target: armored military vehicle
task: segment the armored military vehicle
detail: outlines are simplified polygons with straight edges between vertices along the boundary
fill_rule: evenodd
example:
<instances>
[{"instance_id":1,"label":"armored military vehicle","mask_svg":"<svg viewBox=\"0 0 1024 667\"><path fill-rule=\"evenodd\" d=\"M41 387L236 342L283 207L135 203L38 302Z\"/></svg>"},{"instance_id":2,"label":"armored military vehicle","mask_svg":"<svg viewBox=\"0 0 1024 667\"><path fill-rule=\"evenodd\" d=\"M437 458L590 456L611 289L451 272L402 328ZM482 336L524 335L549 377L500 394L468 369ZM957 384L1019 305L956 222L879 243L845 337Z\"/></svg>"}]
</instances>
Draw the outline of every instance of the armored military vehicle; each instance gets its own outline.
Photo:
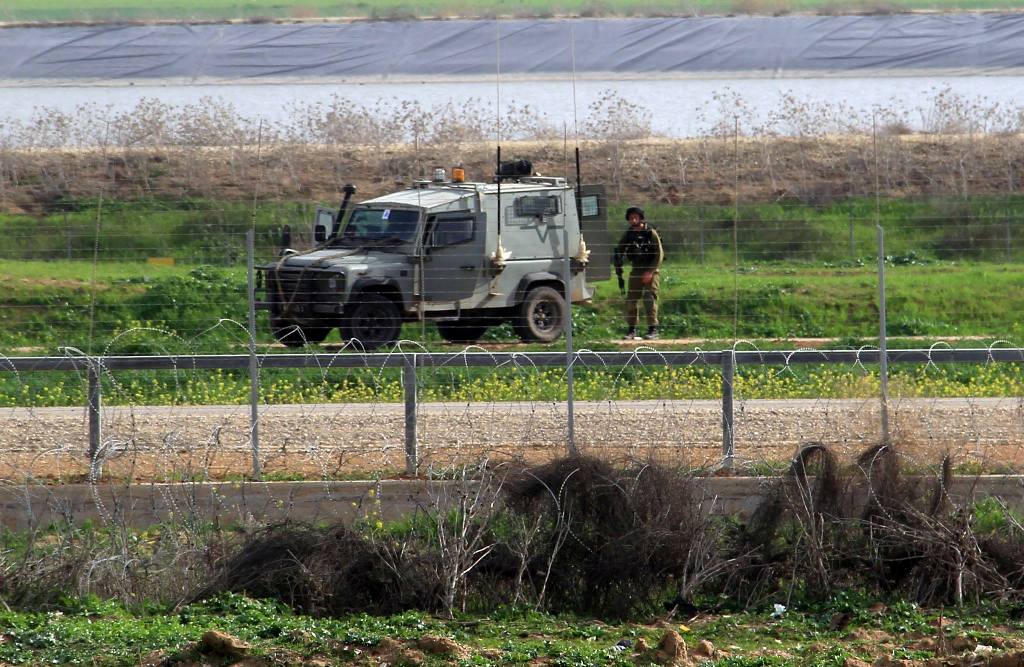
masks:
<instances>
[{"instance_id":1,"label":"armored military vehicle","mask_svg":"<svg viewBox=\"0 0 1024 667\"><path fill-rule=\"evenodd\" d=\"M564 332L567 319L563 275L566 253L570 259L569 293L573 302L587 301L594 294L590 281L611 277L605 196L602 186L572 187L564 178L535 175L528 160L502 163L491 182L467 182L462 169L435 169L433 179L415 182L408 188L356 204L346 218L348 202L355 189L348 185L340 210L318 209L314 230L315 248L301 252L285 248L276 262L260 267L261 308L269 309L271 326L278 340L290 347L322 342L335 327L343 338L370 351L398 339L403 321L434 320L442 337L454 343L474 343L490 327L508 321L523 341L552 342Z\"/></svg>"}]
</instances>

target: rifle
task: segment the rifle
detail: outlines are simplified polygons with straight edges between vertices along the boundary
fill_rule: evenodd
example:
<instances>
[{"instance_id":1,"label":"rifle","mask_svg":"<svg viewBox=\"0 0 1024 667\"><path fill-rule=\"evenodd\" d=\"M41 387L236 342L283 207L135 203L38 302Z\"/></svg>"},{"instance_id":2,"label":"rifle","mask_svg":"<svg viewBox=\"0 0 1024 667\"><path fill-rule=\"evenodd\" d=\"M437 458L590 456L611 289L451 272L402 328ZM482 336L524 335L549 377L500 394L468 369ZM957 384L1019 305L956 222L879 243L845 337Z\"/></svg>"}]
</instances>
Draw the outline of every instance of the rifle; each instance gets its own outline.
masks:
<instances>
[{"instance_id":1,"label":"rifle","mask_svg":"<svg viewBox=\"0 0 1024 667\"><path fill-rule=\"evenodd\" d=\"M619 290L620 290L620 295L625 296L626 292L625 287L625 282L623 278L623 272L621 267L616 267L616 272Z\"/></svg>"}]
</instances>

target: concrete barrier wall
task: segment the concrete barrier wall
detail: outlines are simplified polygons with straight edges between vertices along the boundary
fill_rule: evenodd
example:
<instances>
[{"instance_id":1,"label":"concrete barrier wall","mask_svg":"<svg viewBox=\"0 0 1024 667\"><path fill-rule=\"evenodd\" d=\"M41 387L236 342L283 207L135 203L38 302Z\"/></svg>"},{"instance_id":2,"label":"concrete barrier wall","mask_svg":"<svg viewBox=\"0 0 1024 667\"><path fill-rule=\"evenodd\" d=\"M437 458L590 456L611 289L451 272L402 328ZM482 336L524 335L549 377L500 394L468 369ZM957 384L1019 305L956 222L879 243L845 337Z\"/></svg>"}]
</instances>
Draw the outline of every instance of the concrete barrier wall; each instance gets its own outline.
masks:
<instances>
[{"instance_id":1,"label":"concrete barrier wall","mask_svg":"<svg viewBox=\"0 0 1024 667\"><path fill-rule=\"evenodd\" d=\"M141 528L172 520L185 522L208 521L223 525L286 521L350 521L362 518L395 519L453 496L452 482L407 480L376 481L276 482L236 482L116 485L29 485L0 487L0 525L11 530L23 530L31 526L44 526L56 522L105 524L111 522ZM705 506L716 513L749 516L776 483L776 478L730 477L699 478L698 484L706 500ZM949 493L956 501L995 496L1014 508L1024 512L1024 476L955 477Z\"/></svg>"}]
</instances>

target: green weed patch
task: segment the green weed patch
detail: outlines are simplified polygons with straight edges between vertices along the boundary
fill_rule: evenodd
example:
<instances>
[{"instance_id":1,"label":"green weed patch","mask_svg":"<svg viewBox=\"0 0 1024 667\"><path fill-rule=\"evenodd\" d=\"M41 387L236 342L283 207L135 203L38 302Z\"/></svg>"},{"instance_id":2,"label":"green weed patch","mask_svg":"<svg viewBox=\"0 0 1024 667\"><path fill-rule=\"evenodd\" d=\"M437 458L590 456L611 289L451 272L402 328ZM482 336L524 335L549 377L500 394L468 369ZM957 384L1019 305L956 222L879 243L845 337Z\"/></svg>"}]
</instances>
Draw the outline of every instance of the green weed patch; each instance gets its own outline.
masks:
<instances>
[{"instance_id":1,"label":"green weed patch","mask_svg":"<svg viewBox=\"0 0 1024 667\"><path fill-rule=\"evenodd\" d=\"M247 371L193 371L183 368L180 372L160 371L117 372L103 378L104 402L109 405L243 405L249 402L249 381ZM683 400L718 399L721 395L721 374L716 367L649 368L607 369L577 368L575 372L575 397L584 401L629 400ZM336 370L312 371L265 369L261 377L261 400L267 404L314 403L400 403L403 399L403 388L398 370ZM865 399L879 395L878 368L814 365L787 367L741 367L734 380L737 400L772 399ZM564 369L522 370L467 369L433 372L422 371L418 396L424 402L558 401L567 399ZM1024 365L1007 363L951 366L898 365L890 368L889 396L895 398L1014 397L1024 394ZM80 406L86 403L85 378L75 374L27 373L0 375L0 407L32 406L37 407Z\"/></svg>"}]
</instances>

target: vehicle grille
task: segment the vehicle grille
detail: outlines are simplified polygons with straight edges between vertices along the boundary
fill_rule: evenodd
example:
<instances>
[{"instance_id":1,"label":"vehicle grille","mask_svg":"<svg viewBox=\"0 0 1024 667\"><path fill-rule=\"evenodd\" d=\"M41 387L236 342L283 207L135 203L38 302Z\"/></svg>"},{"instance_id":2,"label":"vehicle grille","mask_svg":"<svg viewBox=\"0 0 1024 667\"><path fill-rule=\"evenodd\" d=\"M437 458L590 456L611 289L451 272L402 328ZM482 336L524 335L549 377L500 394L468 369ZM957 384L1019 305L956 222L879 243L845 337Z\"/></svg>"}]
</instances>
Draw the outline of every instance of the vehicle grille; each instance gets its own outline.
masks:
<instances>
[{"instance_id":1,"label":"vehicle grille","mask_svg":"<svg viewBox=\"0 0 1024 667\"><path fill-rule=\"evenodd\" d=\"M298 314L309 312L313 303L317 300L316 279L316 274L299 270L276 270L269 272L267 280L268 292L268 299L273 305L274 312L280 314Z\"/></svg>"}]
</instances>

